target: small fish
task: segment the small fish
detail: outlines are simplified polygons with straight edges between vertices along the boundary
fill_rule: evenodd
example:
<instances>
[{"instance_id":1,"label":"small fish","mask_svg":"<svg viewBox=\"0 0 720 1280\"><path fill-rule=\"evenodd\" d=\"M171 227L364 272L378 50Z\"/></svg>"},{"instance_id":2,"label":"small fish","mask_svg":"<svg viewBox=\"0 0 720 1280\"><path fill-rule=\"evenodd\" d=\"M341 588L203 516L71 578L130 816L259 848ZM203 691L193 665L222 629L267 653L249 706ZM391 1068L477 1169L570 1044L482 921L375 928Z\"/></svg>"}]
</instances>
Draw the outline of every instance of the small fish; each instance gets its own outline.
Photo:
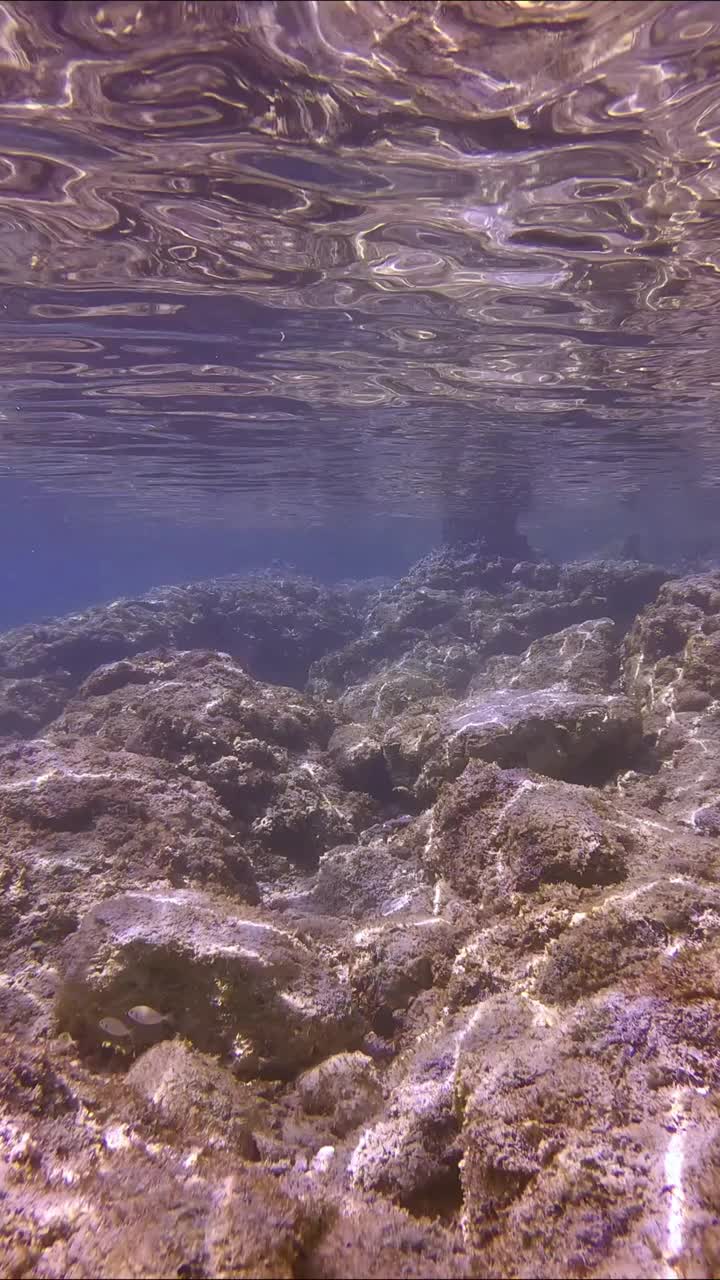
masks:
<instances>
[{"instance_id":1,"label":"small fish","mask_svg":"<svg viewBox=\"0 0 720 1280\"><path fill-rule=\"evenodd\" d=\"M146 1005L138 1005L128 1010L127 1016L140 1025L148 1027L157 1026L163 1023L171 1023L173 1020L172 1015L163 1014L151 1007Z\"/></svg>"},{"instance_id":2,"label":"small fish","mask_svg":"<svg viewBox=\"0 0 720 1280\"><path fill-rule=\"evenodd\" d=\"M99 1020L98 1025L104 1034L113 1039L126 1039L132 1036L132 1031L120 1019L113 1017L105 1017Z\"/></svg>"}]
</instances>

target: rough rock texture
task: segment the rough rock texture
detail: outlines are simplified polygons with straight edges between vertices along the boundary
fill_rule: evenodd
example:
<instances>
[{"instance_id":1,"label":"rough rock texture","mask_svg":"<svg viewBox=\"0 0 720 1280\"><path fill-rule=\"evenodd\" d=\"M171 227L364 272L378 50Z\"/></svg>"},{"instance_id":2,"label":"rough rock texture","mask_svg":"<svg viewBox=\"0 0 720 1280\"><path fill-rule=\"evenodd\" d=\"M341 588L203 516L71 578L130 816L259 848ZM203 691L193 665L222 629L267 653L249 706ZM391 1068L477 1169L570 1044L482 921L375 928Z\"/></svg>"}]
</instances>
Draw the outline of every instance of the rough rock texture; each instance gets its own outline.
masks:
<instances>
[{"instance_id":1,"label":"rough rock texture","mask_svg":"<svg viewBox=\"0 0 720 1280\"><path fill-rule=\"evenodd\" d=\"M531 891L543 883L567 882L579 886L614 884L627 877L627 852L633 837L615 827L611 807L588 789L547 781L519 770L503 771L496 766L473 763L466 768L458 782L445 788L435 808L433 831L425 856L436 871L442 871L449 883L465 896L481 902L485 896L514 890Z\"/></svg>"},{"instance_id":2,"label":"rough rock texture","mask_svg":"<svg viewBox=\"0 0 720 1280\"><path fill-rule=\"evenodd\" d=\"M0 637L0 857L3 970L0 986L0 1272L11 1277L318 1277L676 1278L717 1275L720 1259L717 1206L720 1183L720 645L720 576L663 583L667 574L631 563L554 566L501 558L464 546L430 555L398 584L374 583L328 591L287 575L177 589Z\"/></svg>"},{"instance_id":3,"label":"rough rock texture","mask_svg":"<svg viewBox=\"0 0 720 1280\"><path fill-rule=\"evenodd\" d=\"M371 821L374 810L367 796L347 790L334 770L331 757L322 757L336 723L327 709L293 689L254 681L229 655L204 651L170 652L162 650L99 668L83 684L47 735L59 743L92 737L110 749L168 761L184 777L207 784L236 822L236 832L267 850L298 861L317 859L318 852L357 832Z\"/></svg>"},{"instance_id":4,"label":"rough rock texture","mask_svg":"<svg viewBox=\"0 0 720 1280\"><path fill-rule=\"evenodd\" d=\"M519 658L507 655L492 657L470 683L469 693L506 690L537 691L552 687L561 687L583 694L606 694L611 692L618 678L620 661L617 640L617 627L611 619L601 618L583 622L534 641Z\"/></svg>"},{"instance_id":5,"label":"rough rock texture","mask_svg":"<svg viewBox=\"0 0 720 1280\"><path fill-rule=\"evenodd\" d=\"M662 768L651 778L629 776L620 783L624 791L642 796L660 813L667 814L690 825L703 834L712 835L714 807L720 797L720 704L720 575L706 575L669 583L661 589L656 602L646 608L639 616L624 643L625 686L640 708L646 727L656 738L656 752Z\"/></svg>"},{"instance_id":6,"label":"rough rock texture","mask_svg":"<svg viewBox=\"0 0 720 1280\"><path fill-rule=\"evenodd\" d=\"M365 1121L382 1103L382 1087L372 1059L363 1053L342 1053L329 1058L299 1077L297 1089L303 1109L309 1114L330 1115L334 1133L341 1137Z\"/></svg>"},{"instance_id":7,"label":"rough rock texture","mask_svg":"<svg viewBox=\"0 0 720 1280\"><path fill-rule=\"evenodd\" d=\"M17 628L0 637L0 733L31 732L54 716L56 705L54 689L70 690L102 664L112 663L158 647L215 649L230 653L257 678L302 687L309 665L349 640L356 628L356 611L347 596L300 577L269 573L240 578L218 579L182 587L160 588L136 600L121 600L56 620Z\"/></svg>"},{"instance_id":8,"label":"rough rock texture","mask_svg":"<svg viewBox=\"0 0 720 1280\"><path fill-rule=\"evenodd\" d=\"M225 1054L243 1075L292 1073L298 1065L317 1055L319 1044L327 1048L359 1038L361 1024L352 1012L348 980L333 972L327 957L275 924L246 911L241 914L193 890L127 894L103 901L85 916L80 927L59 953L61 977L57 1007L58 1025L82 1044L98 1043L100 1018L123 1017L130 1008L151 1001L172 1020L172 1026L200 1050Z\"/></svg>"},{"instance_id":9,"label":"rough rock texture","mask_svg":"<svg viewBox=\"0 0 720 1280\"><path fill-rule=\"evenodd\" d=\"M534 640L592 619L610 619L624 630L642 605L654 598L667 573L632 562L579 563L562 568L497 558L489 559L470 545L462 549L444 549L422 560L401 582L370 599L361 634L346 647L318 660L311 668L310 688L322 695L337 696L354 719L383 718L434 696L461 695L488 655L521 652Z\"/></svg>"},{"instance_id":10,"label":"rough rock texture","mask_svg":"<svg viewBox=\"0 0 720 1280\"><path fill-rule=\"evenodd\" d=\"M435 798L442 783L457 778L469 761L479 759L509 767L524 766L563 780L600 782L637 757L643 740L642 721L634 705L625 696L577 693L562 684L527 692L514 688L474 694L460 702L403 717L387 730L382 745L394 785L425 804Z\"/></svg>"},{"instance_id":11,"label":"rough rock texture","mask_svg":"<svg viewBox=\"0 0 720 1280\"><path fill-rule=\"evenodd\" d=\"M0 910L2 950L10 963L30 944L38 954L51 956L60 939L78 927L80 915L102 896L162 881L177 886L194 883L219 885L245 901L258 901L255 873L226 811L206 783L180 777L176 769L161 761L123 751L107 751L93 738L76 740L63 746L45 739L0 750L0 821L2 825L0 868L3 890Z\"/></svg>"},{"instance_id":12,"label":"rough rock texture","mask_svg":"<svg viewBox=\"0 0 720 1280\"><path fill-rule=\"evenodd\" d=\"M127 1074L128 1085L142 1098L148 1101L166 1124L181 1129L205 1143L211 1142L216 1146L229 1147L244 1159L255 1160L260 1153L252 1130L267 1125L267 1108L248 1085L238 1080L212 1056L200 1053L177 1037L149 1047L134 1061Z\"/></svg>"}]
</instances>

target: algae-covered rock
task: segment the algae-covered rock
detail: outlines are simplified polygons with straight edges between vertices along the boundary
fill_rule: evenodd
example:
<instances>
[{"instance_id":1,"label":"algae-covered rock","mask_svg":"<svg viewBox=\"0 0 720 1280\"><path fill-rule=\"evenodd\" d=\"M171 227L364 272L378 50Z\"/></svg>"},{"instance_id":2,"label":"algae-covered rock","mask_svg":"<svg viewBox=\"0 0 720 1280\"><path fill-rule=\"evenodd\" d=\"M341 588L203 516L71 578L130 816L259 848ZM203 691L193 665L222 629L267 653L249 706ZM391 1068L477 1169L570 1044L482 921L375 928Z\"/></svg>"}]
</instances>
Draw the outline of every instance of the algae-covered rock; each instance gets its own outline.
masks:
<instances>
[{"instance_id":1,"label":"algae-covered rock","mask_svg":"<svg viewBox=\"0 0 720 1280\"><path fill-rule=\"evenodd\" d=\"M98 905L84 919L76 934L66 942L60 957L62 976L57 1005L58 1024L87 1046L98 1040L97 1023L104 1016L122 1017L132 1006L152 998L154 1006L172 1017L175 1030L202 1051L226 1055L239 1075L289 1075L330 1047L345 1048L358 1038L361 1024L352 1009L349 984L333 966L326 965L308 942L303 942L277 924L192 891L125 894Z\"/></svg>"},{"instance_id":2,"label":"algae-covered rock","mask_svg":"<svg viewBox=\"0 0 720 1280\"><path fill-rule=\"evenodd\" d=\"M335 1134L342 1136L368 1119L381 1106L383 1095L381 1084L373 1060L364 1053L355 1052L334 1055L302 1074L298 1080L297 1087L302 1107L309 1115L329 1115Z\"/></svg>"},{"instance_id":3,"label":"algae-covered rock","mask_svg":"<svg viewBox=\"0 0 720 1280\"><path fill-rule=\"evenodd\" d=\"M127 1084L156 1108L163 1118L188 1140L193 1137L225 1144L244 1159L257 1159L257 1150L252 1131L254 1124L260 1120L262 1110L250 1087L237 1080L216 1058L199 1052L176 1038L153 1046L134 1061L127 1074Z\"/></svg>"},{"instance_id":4,"label":"algae-covered rock","mask_svg":"<svg viewBox=\"0 0 720 1280\"><path fill-rule=\"evenodd\" d=\"M548 780L519 770L500 770L495 766L472 762L456 782L446 787L435 809L432 837L426 855L430 865L461 893L477 900L512 889L530 892L542 883L568 882L580 886L607 885L624 880L628 870L628 850L633 848L633 836L617 828L609 804L587 789Z\"/></svg>"}]
</instances>

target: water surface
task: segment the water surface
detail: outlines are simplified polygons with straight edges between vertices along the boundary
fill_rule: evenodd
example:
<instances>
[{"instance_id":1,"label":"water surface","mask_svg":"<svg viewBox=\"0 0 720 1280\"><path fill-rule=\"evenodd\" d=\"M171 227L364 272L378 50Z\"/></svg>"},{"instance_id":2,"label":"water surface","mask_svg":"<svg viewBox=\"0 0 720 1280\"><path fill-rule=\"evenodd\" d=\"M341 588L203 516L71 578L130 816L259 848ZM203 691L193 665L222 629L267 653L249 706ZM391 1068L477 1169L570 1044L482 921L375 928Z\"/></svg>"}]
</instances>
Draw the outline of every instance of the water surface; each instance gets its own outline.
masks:
<instances>
[{"instance_id":1,"label":"water surface","mask_svg":"<svg viewBox=\"0 0 720 1280\"><path fill-rule=\"evenodd\" d=\"M513 510L555 520L561 507L646 533L659 509L713 530L720 455L715 425L718 401L720 10L713 3L412 3L390 0L254 3L178 0L99 3L7 0L0 5L0 463L4 473L72 497L101 514L266 527L342 520L347 513L444 518L507 502Z\"/></svg>"}]
</instances>

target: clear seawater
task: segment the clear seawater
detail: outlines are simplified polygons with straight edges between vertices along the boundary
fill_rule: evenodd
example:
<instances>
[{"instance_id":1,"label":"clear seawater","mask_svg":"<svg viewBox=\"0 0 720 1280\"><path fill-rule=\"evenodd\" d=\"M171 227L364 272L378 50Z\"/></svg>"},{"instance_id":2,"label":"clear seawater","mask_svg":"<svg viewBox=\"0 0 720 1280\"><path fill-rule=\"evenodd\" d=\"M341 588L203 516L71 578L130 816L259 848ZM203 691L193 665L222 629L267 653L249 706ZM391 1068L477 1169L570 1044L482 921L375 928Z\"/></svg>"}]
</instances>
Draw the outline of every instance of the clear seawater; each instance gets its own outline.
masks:
<instances>
[{"instance_id":1,"label":"clear seawater","mask_svg":"<svg viewBox=\"0 0 720 1280\"><path fill-rule=\"evenodd\" d=\"M719 552L720 228L720 11L714 3L496 2L149 0L3 0L0 14L0 627L149 588L283 561L325 579L397 573L456 527L525 533L533 549L556 558L627 554L671 564L711 565Z\"/></svg>"},{"instance_id":2,"label":"clear seawater","mask_svg":"<svg viewBox=\"0 0 720 1280\"><path fill-rule=\"evenodd\" d=\"M9 1280L282 1277L297 1279L720 1278L720 0L0 0L0 1274Z\"/></svg>"}]
</instances>

